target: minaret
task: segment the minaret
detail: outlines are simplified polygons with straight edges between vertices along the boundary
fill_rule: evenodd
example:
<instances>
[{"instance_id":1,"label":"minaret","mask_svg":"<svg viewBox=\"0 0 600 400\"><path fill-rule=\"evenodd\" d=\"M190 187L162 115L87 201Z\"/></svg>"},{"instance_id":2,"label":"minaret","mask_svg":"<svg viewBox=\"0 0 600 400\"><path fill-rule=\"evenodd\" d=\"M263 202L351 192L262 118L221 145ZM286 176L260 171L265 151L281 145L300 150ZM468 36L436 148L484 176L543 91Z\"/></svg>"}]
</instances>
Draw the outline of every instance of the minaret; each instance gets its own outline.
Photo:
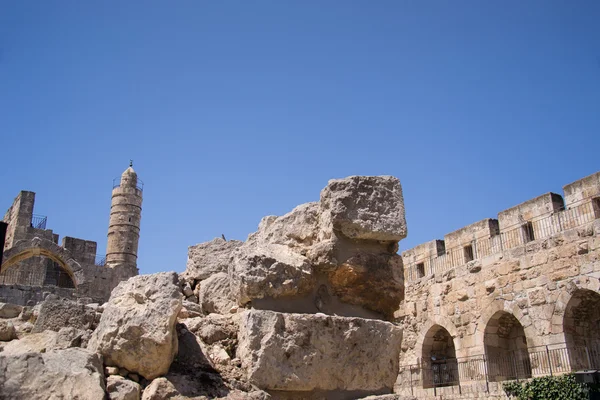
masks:
<instances>
[{"instance_id":1,"label":"minaret","mask_svg":"<svg viewBox=\"0 0 600 400\"><path fill-rule=\"evenodd\" d=\"M121 177L119 184L114 185L112 193L106 260L106 267L113 268L118 267L122 268L125 275L133 276L138 274L137 265L137 254L140 228L142 197L142 185L132 167L132 161L129 167L124 172Z\"/></svg>"}]
</instances>

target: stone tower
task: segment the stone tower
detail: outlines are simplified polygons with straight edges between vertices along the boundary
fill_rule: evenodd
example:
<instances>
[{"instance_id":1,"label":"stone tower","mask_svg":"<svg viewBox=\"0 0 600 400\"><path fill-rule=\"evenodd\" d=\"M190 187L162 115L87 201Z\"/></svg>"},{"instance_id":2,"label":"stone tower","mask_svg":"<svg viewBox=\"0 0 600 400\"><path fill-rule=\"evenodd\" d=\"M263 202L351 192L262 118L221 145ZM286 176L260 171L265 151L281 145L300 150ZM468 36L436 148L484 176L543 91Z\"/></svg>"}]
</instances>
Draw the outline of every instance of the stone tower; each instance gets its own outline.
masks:
<instances>
[{"instance_id":1,"label":"stone tower","mask_svg":"<svg viewBox=\"0 0 600 400\"><path fill-rule=\"evenodd\" d=\"M123 173L119 183L115 183L113 188L111 205L106 258L106 266L110 268L117 268L122 269L124 277L137 275L137 254L140 228L142 197L142 183L138 179L137 175L130 162L130 166Z\"/></svg>"}]
</instances>

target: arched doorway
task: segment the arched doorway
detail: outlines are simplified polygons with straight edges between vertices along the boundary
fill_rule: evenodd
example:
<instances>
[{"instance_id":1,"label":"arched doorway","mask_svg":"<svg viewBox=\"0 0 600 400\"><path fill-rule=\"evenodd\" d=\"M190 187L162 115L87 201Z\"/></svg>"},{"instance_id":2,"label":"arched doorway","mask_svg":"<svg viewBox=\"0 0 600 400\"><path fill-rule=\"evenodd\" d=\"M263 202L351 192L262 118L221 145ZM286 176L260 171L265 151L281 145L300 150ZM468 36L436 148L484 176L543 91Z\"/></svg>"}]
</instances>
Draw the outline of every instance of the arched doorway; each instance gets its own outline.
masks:
<instances>
[{"instance_id":1,"label":"arched doorway","mask_svg":"<svg viewBox=\"0 0 600 400\"><path fill-rule=\"evenodd\" d=\"M571 370L581 370L596 369L600 368L600 294L591 290L585 289L580 289L574 292L566 307L563 322L563 328L569 359Z\"/></svg>"},{"instance_id":2,"label":"arched doorway","mask_svg":"<svg viewBox=\"0 0 600 400\"><path fill-rule=\"evenodd\" d=\"M425 335L423 343L422 354L423 382L423 387L427 388L454 385L459 383L458 364L457 364L455 348L453 339L449 332L443 327L439 325L433 325Z\"/></svg>"},{"instance_id":3,"label":"arched doorway","mask_svg":"<svg viewBox=\"0 0 600 400\"><path fill-rule=\"evenodd\" d=\"M514 315L504 311L497 311L490 319L485 329L484 342L486 355L488 362L488 372L490 381L500 381L521 378L527 378L531 377L531 364L527 347L527 341L523 327Z\"/></svg>"}]
</instances>

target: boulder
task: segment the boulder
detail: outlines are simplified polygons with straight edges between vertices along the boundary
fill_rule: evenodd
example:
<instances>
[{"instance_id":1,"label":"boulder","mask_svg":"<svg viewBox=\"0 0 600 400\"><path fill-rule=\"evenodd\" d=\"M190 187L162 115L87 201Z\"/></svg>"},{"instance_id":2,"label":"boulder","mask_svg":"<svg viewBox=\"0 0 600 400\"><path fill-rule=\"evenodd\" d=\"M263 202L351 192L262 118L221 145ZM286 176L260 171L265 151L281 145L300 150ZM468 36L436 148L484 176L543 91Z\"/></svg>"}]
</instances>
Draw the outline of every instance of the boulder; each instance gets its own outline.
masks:
<instances>
[{"instance_id":1,"label":"boulder","mask_svg":"<svg viewBox=\"0 0 600 400\"><path fill-rule=\"evenodd\" d=\"M14 318L18 316L19 316L22 311L23 307L19 305L7 303L0 303L0 318Z\"/></svg>"},{"instance_id":2,"label":"boulder","mask_svg":"<svg viewBox=\"0 0 600 400\"><path fill-rule=\"evenodd\" d=\"M229 313L229 310L236 305L236 304L232 298L229 281L229 276L225 273L216 273L207 279L201 282L201 287L199 293L199 304L204 314L216 313L223 314Z\"/></svg>"},{"instance_id":3,"label":"boulder","mask_svg":"<svg viewBox=\"0 0 600 400\"><path fill-rule=\"evenodd\" d=\"M110 400L140 400L141 388L139 384L131 380L126 379L118 375L112 375L107 377L107 382L106 389Z\"/></svg>"},{"instance_id":4,"label":"boulder","mask_svg":"<svg viewBox=\"0 0 600 400\"><path fill-rule=\"evenodd\" d=\"M83 349L68 349L66 350L56 350L44 353L30 353L18 355L10 355L0 354L0 399L23 399L34 400L63 399L96 400L105 398L103 367L101 357Z\"/></svg>"},{"instance_id":5,"label":"boulder","mask_svg":"<svg viewBox=\"0 0 600 400\"><path fill-rule=\"evenodd\" d=\"M103 355L106 365L121 367L138 374L150 380L162 375L166 374L177 351L177 337L175 326L177 316L182 307L182 297L177 274L172 271L150 275L136 276L119 284L113 291L103 313L99 325L88 342L88 349Z\"/></svg>"},{"instance_id":6,"label":"boulder","mask_svg":"<svg viewBox=\"0 0 600 400\"><path fill-rule=\"evenodd\" d=\"M202 308L199 304L185 300L184 299L182 308L178 315L178 319L182 319L198 317L203 315Z\"/></svg>"},{"instance_id":7,"label":"boulder","mask_svg":"<svg viewBox=\"0 0 600 400\"><path fill-rule=\"evenodd\" d=\"M0 321L0 341L10 341L17 338L17 336L15 328L13 324L9 321Z\"/></svg>"},{"instance_id":8,"label":"boulder","mask_svg":"<svg viewBox=\"0 0 600 400\"><path fill-rule=\"evenodd\" d=\"M334 295L340 300L345 303L357 305L380 313L388 319L392 319L394 313L398 308L400 302L404 297L403 272L403 262L400 255L360 253L347 260L335 270L329 273L328 277Z\"/></svg>"},{"instance_id":9,"label":"boulder","mask_svg":"<svg viewBox=\"0 0 600 400\"><path fill-rule=\"evenodd\" d=\"M275 244L262 245L251 242L247 242L237 250L235 259L229 270L229 277L232 293L239 304L243 305L255 299L268 298L281 298L301 295L309 293L314 287L316 282L312 267L307 258L294 252L287 246Z\"/></svg>"},{"instance_id":10,"label":"boulder","mask_svg":"<svg viewBox=\"0 0 600 400\"><path fill-rule=\"evenodd\" d=\"M407 230L402 190L399 179L391 176L352 176L347 178L331 180L321 193L320 200L320 217L321 229L339 231L349 239L387 241L397 242L407 237Z\"/></svg>"},{"instance_id":11,"label":"boulder","mask_svg":"<svg viewBox=\"0 0 600 400\"><path fill-rule=\"evenodd\" d=\"M216 314L210 314L203 318L194 318L185 321L188 330L189 330L202 339L203 343L210 344L227 340L233 340L237 339L237 325L234 318L232 316L228 316Z\"/></svg>"},{"instance_id":12,"label":"boulder","mask_svg":"<svg viewBox=\"0 0 600 400\"><path fill-rule=\"evenodd\" d=\"M172 383L168 381L165 377L161 377L153 380L143 391L142 400L162 400L174 398L180 394Z\"/></svg>"},{"instance_id":13,"label":"boulder","mask_svg":"<svg viewBox=\"0 0 600 400\"><path fill-rule=\"evenodd\" d=\"M36 353L44 352L58 348L57 341L58 333L53 331L45 331L40 333L30 334L18 340L11 341L3 345L1 355L18 355L33 352L38 352Z\"/></svg>"},{"instance_id":14,"label":"boulder","mask_svg":"<svg viewBox=\"0 0 600 400\"><path fill-rule=\"evenodd\" d=\"M39 313L31 333L38 333L47 330L58 331L63 327L70 327L84 330L92 328L95 320L95 312L84 305L68 300L47 300L42 303L39 309Z\"/></svg>"},{"instance_id":15,"label":"boulder","mask_svg":"<svg viewBox=\"0 0 600 400\"><path fill-rule=\"evenodd\" d=\"M382 321L322 315L296 314L288 314L269 311L249 310L241 314L237 353L250 381L262 389L286 391L311 391L315 390L332 391L340 390L349 391L359 390L375 392L392 390L397 375L402 329L391 323Z\"/></svg>"},{"instance_id":16,"label":"boulder","mask_svg":"<svg viewBox=\"0 0 600 400\"><path fill-rule=\"evenodd\" d=\"M238 247L242 245L242 242L234 240L227 241L221 238L216 238L211 241L188 247L188 258L185 272L181 276L188 281L199 280L205 280L213 274L221 272L227 272L228 267L232 259L233 253Z\"/></svg>"}]
</instances>

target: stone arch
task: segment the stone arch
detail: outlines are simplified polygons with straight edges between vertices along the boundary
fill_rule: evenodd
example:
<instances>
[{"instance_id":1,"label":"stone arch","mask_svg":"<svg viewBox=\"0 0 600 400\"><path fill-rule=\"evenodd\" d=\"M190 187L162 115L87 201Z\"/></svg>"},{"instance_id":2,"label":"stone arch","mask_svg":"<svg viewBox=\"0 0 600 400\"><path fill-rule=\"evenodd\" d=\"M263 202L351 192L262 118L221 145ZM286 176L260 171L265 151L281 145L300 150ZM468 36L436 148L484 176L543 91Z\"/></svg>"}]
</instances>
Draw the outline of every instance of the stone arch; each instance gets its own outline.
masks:
<instances>
[{"instance_id":1,"label":"stone arch","mask_svg":"<svg viewBox=\"0 0 600 400\"><path fill-rule=\"evenodd\" d=\"M4 252L2 263L0 266L0 273L3 273L20 262L35 256L41 256L46 257L57 263L63 271L65 271L71 279L75 288L84 282L84 273L83 269L79 263L75 261L70 252L52 241L36 237L30 240L22 240L18 242L11 248Z\"/></svg>"},{"instance_id":2,"label":"stone arch","mask_svg":"<svg viewBox=\"0 0 600 400\"><path fill-rule=\"evenodd\" d=\"M563 319L563 332L565 341L571 370L588 370L600 367L600 294L596 291L588 289L577 289L572 294L565 308Z\"/></svg>"},{"instance_id":3,"label":"stone arch","mask_svg":"<svg viewBox=\"0 0 600 400\"><path fill-rule=\"evenodd\" d=\"M488 374L490 381L499 381L522 378L528 378L532 376L532 368L528 348L528 342L525 330L515 315L504 310L498 310L489 318L485 326L484 333L484 347L486 356L488 363Z\"/></svg>"},{"instance_id":4,"label":"stone arch","mask_svg":"<svg viewBox=\"0 0 600 400\"><path fill-rule=\"evenodd\" d=\"M417 342L417 349L421 351L421 360L423 376L423 388L446 386L458 384L459 376L458 365L456 355L455 339L457 336L456 328L444 317L438 316L434 320L430 320L426 323L421 331L422 332Z\"/></svg>"},{"instance_id":5,"label":"stone arch","mask_svg":"<svg viewBox=\"0 0 600 400\"><path fill-rule=\"evenodd\" d=\"M497 299L490 304L482 311L476 330L476 345L481 352L485 351L485 331L491 319L500 311L504 311L514 316L523 328L529 346L535 346L541 343L537 343L538 335L531 321L530 315L525 315L515 302L509 302L505 300Z\"/></svg>"},{"instance_id":6,"label":"stone arch","mask_svg":"<svg viewBox=\"0 0 600 400\"><path fill-rule=\"evenodd\" d=\"M564 332L564 317L567 306L575 292L581 289L585 289L599 293L600 293L600 279L588 276L582 276L575 279L573 279L564 284L560 290L560 293L555 303L552 319L552 334L559 337L558 341L567 342Z\"/></svg>"}]
</instances>

